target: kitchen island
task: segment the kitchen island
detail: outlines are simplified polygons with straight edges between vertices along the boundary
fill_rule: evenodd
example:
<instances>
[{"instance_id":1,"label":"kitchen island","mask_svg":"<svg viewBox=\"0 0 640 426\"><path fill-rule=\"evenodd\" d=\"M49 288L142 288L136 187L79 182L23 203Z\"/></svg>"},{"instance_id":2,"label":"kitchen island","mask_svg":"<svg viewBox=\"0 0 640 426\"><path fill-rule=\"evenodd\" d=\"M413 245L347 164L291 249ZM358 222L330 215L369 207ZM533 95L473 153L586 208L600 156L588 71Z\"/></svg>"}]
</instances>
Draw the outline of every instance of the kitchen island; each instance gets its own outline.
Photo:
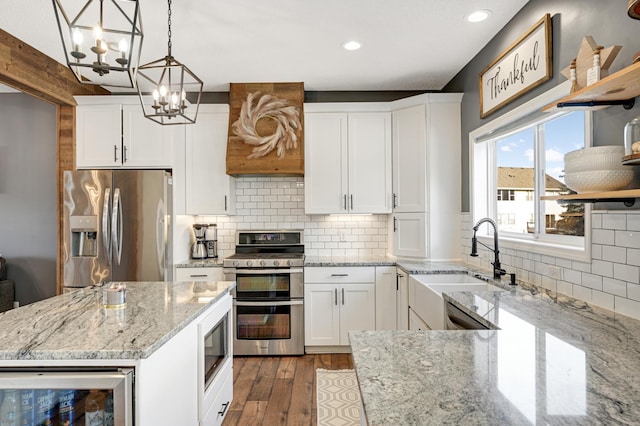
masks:
<instances>
[{"instance_id":1,"label":"kitchen island","mask_svg":"<svg viewBox=\"0 0 640 426\"><path fill-rule=\"evenodd\" d=\"M444 298L465 311L497 326L500 330L442 331L367 331L350 333L350 341L366 418L369 425L480 424L495 425L530 424L640 424L640 381L634 376L640 369L640 321L589 305L571 298L535 288L512 287L492 281L507 290L502 292L463 292L444 294Z\"/></svg>"},{"instance_id":2,"label":"kitchen island","mask_svg":"<svg viewBox=\"0 0 640 426\"><path fill-rule=\"evenodd\" d=\"M202 375L203 336L201 328L213 314L222 317L231 309L230 291L235 282L126 282L126 307L117 309L103 307L101 286L87 287L0 314L0 371L19 368L60 368L68 371L131 368L135 369L134 410L136 424L195 424L205 415L202 403L205 391ZM231 372L232 358L228 356L217 378L226 380ZM230 320L225 338L230 339ZM170 406L170 411L157 409ZM227 340L229 356L231 346Z\"/></svg>"}]
</instances>

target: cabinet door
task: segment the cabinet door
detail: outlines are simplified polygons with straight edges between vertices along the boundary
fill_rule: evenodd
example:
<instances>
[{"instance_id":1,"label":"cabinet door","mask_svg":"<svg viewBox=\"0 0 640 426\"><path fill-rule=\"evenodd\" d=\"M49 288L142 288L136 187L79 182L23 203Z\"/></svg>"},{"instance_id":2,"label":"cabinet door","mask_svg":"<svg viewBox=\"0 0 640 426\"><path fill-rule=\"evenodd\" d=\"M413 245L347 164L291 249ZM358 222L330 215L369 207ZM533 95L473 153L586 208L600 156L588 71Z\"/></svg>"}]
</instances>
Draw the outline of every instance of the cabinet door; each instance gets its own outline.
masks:
<instances>
[{"instance_id":1,"label":"cabinet door","mask_svg":"<svg viewBox=\"0 0 640 426\"><path fill-rule=\"evenodd\" d=\"M340 345L340 322L339 287L333 284L305 284L305 307L304 311L305 327L305 345L310 346L331 346Z\"/></svg>"},{"instance_id":2,"label":"cabinet door","mask_svg":"<svg viewBox=\"0 0 640 426\"><path fill-rule=\"evenodd\" d=\"M427 239L426 230L426 222L427 213L397 213L392 216L393 226L393 255L401 257L408 257L427 258L427 250L426 243Z\"/></svg>"},{"instance_id":3,"label":"cabinet door","mask_svg":"<svg viewBox=\"0 0 640 426\"><path fill-rule=\"evenodd\" d=\"M122 163L124 167L161 168L169 168L172 166L171 161L171 130L173 126L163 126L145 117L140 105L122 105L123 144Z\"/></svg>"},{"instance_id":4,"label":"cabinet door","mask_svg":"<svg viewBox=\"0 0 640 426\"><path fill-rule=\"evenodd\" d=\"M393 212L422 212L427 210L425 202L426 190L426 162L427 158L426 147L426 105L419 105L393 112ZM444 140L438 142L444 144Z\"/></svg>"},{"instance_id":5,"label":"cabinet door","mask_svg":"<svg viewBox=\"0 0 640 426\"><path fill-rule=\"evenodd\" d=\"M235 214L235 178L226 174L226 154L228 123L228 112L215 112L203 107L199 112L197 122L186 127L186 214L197 215L222 215Z\"/></svg>"},{"instance_id":6,"label":"cabinet door","mask_svg":"<svg viewBox=\"0 0 640 426\"><path fill-rule=\"evenodd\" d=\"M347 171L348 154L347 149L347 114L341 113L307 113L305 117L305 210L306 214L332 214L347 213L348 202Z\"/></svg>"},{"instance_id":7,"label":"cabinet door","mask_svg":"<svg viewBox=\"0 0 640 426\"><path fill-rule=\"evenodd\" d=\"M375 310L376 318L376 330L396 330L396 321L397 317L396 304L397 304L396 297L397 289L396 268L392 266L387 267L376 267L375 296L376 306Z\"/></svg>"},{"instance_id":8,"label":"cabinet door","mask_svg":"<svg viewBox=\"0 0 640 426\"><path fill-rule=\"evenodd\" d=\"M396 301L396 318L397 330L405 330L409 329L409 322L408 287L408 277L406 273L398 270L396 277L397 288Z\"/></svg>"},{"instance_id":9,"label":"cabinet door","mask_svg":"<svg viewBox=\"0 0 640 426\"><path fill-rule=\"evenodd\" d=\"M112 105L89 105L76 107L76 168L112 168L121 166L122 144L121 111L119 103Z\"/></svg>"},{"instance_id":10,"label":"cabinet door","mask_svg":"<svg viewBox=\"0 0 640 426\"><path fill-rule=\"evenodd\" d=\"M348 118L348 128L349 188L348 201L350 213L364 213L383 214L391 212L391 113L382 112L380 113L349 113Z\"/></svg>"},{"instance_id":11,"label":"cabinet door","mask_svg":"<svg viewBox=\"0 0 640 426\"><path fill-rule=\"evenodd\" d=\"M414 309L409 309L409 327L408 329L413 331L415 330L422 331L427 330L431 330L428 326L413 310Z\"/></svg>"},{"instance_id":12,"label":"cabinet door","mask_svg":"<svg viewBox=\"0 0 640 426\"><path fill-rule=\"evenodd\" d=\"M344 284L338 289L339 293L340 313L340 345L349 345L348 332L352 330L375 330L375 284L357 283L359 284Z\"/></svg>"}]
</instances>

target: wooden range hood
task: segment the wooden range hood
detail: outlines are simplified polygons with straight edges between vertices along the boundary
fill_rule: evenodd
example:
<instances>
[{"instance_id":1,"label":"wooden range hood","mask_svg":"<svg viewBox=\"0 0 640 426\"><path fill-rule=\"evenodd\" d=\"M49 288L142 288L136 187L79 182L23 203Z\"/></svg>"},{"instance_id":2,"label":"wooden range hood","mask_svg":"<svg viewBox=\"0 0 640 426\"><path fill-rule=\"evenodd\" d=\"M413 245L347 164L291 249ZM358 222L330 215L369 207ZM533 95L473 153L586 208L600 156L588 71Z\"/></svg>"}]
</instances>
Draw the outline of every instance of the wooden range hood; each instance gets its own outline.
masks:
<instances>
[{"instance_id":1,"label":"wooden range hood","mask_svg":"<svg viewBox=\"0 0 640 426\"><path fill-rule=\"evenodd\" d=\"M304 98L304 85L300 82L293 83L231 83L229 100L230 106L228 139L226 161L226 173L232 176L248 175L253 176L269 175L284 176L304 176L304 134L303 130L304 122L303 106ZM239 119L243 103L251 93L259 93L263 95L272 95L278 98L287 100L289 105L296 107L300 125L296 132L297 139L295 148L287 149L283 158L279 158L275 149L263 156L249 159L255 146L246 143L233 132L233 124ZM277 131L278 122L267 114L255 121L255 133L259 136L273 135Z\"/></svg>"}]
</instances>

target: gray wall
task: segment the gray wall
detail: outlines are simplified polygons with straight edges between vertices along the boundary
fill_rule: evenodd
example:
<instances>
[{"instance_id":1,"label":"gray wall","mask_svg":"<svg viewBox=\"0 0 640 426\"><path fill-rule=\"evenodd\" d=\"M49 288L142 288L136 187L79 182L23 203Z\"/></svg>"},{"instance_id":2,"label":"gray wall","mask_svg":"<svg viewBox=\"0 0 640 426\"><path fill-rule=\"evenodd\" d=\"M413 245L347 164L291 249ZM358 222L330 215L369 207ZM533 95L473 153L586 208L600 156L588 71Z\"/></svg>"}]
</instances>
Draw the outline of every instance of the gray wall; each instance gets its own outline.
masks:
<instances>
[{"instance_id":1,"label":"gray wall","mask_svg":"<svg viewBox=\"0 0 640 426\"><path fill-rule=\"evenodd\" d=\"M462 211L469 211L469 149L468 136L469 132L567 80L560 73L576 55L584 35L592 35L596 42L604 46L619 45L623 46L609 71L615 72L631 64L631 59L635 52L640 51L640 21L629 18L626 13L628 0L531 0L496 36L493 40L446 85L443 92L464 92L462 103ZM553 78L484 119L480 119L478 77L481 71L548 12L552 15L553 65ZM640 101L632 110L625 110L620 106L614 106L594 113L594 145L623 145L623 126L632 118L640 115Z\"/></svg>"},{"instance_id":2,"label":"gray wall","mask_svg":"<svg viewBox=\"0 0 640 426\"><path fill-rule=\"evenodd\" d=\"M0 254L7 259L9 278L16 282L16 297L20 304L27 304L55 295L56 288L57 223L56 188L56 106L47 103L21 93L0 94Z\"/></svg>"}]
</instances>

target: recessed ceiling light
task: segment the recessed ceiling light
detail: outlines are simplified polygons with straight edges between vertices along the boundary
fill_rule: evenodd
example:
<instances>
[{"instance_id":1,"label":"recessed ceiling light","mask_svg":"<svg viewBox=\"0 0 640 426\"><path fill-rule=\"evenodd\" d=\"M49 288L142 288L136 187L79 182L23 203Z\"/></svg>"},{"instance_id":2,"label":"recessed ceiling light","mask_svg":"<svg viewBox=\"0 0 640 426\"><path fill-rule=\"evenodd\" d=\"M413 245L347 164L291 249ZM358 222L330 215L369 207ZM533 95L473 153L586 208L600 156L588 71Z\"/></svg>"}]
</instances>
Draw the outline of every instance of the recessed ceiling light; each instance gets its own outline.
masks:
<instances>
[{"instance_id":1,"label":"recessed ceiling light","mask_svg":"<svg viewBox=\"0 0 640 426\"><path fill-rule=\"evenodd\" d=\"M474 23L480 22L485 20L490 16L491 12L490 10L480 10L470 13L465 16L465 20L469 22Z\"/></svg>"},{"instance_id":2,"label":"recessed ceiling light","mask_svg":"<svg viewBox=\"0 0 640 426\"><path fill-rule=\"evenodd\" d=\"M351 51L360 49L362 45L361 44L360 42L353 40L345 42L341 45L343 49Z\"/></svg>"}]
</instances>

